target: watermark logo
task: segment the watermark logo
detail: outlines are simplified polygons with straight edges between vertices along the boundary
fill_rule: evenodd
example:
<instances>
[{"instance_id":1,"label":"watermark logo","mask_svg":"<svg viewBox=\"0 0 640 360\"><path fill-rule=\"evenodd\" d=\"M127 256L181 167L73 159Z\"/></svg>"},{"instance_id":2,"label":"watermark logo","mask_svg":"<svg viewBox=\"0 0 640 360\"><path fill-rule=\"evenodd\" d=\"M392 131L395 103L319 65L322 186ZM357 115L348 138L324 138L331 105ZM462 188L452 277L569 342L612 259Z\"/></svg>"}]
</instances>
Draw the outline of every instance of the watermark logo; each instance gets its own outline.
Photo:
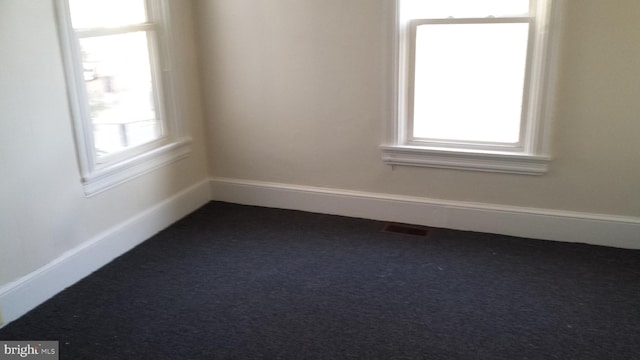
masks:
<instances>
[{"instance_id":1,"label":"watermark logo","mask_svg":"<svg viewBox=\"0 0 640 360\"><path fill-rule=\"evenodd\" d=\"M0 341L0 360L23 359L36 359L59 360L59 341Z\"/></svg>"}]
</instances>

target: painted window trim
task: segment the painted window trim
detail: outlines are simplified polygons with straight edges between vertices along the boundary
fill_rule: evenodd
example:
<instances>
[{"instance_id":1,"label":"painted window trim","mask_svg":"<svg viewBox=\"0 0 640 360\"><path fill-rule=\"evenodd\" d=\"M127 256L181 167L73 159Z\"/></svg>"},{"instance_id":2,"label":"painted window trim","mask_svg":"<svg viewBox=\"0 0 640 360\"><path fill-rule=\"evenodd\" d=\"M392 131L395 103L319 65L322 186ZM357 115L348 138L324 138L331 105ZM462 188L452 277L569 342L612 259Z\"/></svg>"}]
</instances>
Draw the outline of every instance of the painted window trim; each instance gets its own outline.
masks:
<instances>
[{"instance_id":1,"label":"painted window trim","mask_svg":"<svg viewBox=\"0 0 640 360\"><path fill-rule=\"evenodd\" d=\"M395 16L393 34L394 57L393 62L393 109L386 136L381 147L383 161L390 165L403 165L531 175L541 175L547 173L551 159L550 144L553 99L555 95L559 33L558 21L561 17L561 7L558 1L548 0L540 0L536 1L535 29L532 35L534 49L530 55L532 67L530 71L529 88L526 100L528 104L524 132L520 146L511 148L487 147L477 144L418 143L409 138L408 128L410 121L408 117L409 109L410 44L409 23L402 24L400 18L400 8L402 0L395 0Z\"/></svg>"},{"instance_id":2,"label":"painted window trim","mask_svg":"<svg viewBox=\"0 0 640 360\"><path fill-rule=\"evenodd\" d=\"M154 24L153 29L156 34L156 56L150 61L159 61L162 112L164 119L165 135L159 139L109 157L105 161L97 159L93 142L93 131L91 119L86 110L86 98L79 54L76 31L72 28L68 0L55 0L60 41L75 139L82 184L86 196L90 197L166 165L184 158L190 154L192 141L185 126L179 117L181 102L176 100L175 84L176 70L173 66L176 62L172 55L175 42L170 20L170 0L148 0L150 21Z\"/></svg>"}]
</instances>

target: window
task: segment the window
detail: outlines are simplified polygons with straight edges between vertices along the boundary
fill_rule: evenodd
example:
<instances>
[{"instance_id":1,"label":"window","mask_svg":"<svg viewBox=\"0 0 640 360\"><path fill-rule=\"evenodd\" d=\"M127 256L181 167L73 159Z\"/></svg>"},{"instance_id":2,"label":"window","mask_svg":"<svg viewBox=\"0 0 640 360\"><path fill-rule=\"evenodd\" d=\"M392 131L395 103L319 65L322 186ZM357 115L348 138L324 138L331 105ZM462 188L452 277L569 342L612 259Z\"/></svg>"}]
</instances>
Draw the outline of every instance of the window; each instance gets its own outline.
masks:
<instances>
[{"instance_id":1,"label":"window","mask_svg":"<svg viewBox=\"0 0 640 360\"><path fill-rule=\"evenodd\" d=\"M62 47L80 165L85 192L89 196L119 184L162 165L187 155L189 151L189 141L177 118L176 104L172 96L170 57L169 2L157 0L57 0Z\"/></svg>"},{"instance_id":2,"label":"window","mask_svg":"<svg viewBox=\"0 0 640 360\"><path fill-rule=\"evenodd\" d=\"M382 146L383 160L392 165L409 165L524 174L541 174L547 171L549 155L550 100L552 96L553 50L550 31L552 11L551 0L397 0L396 47L396 105L394 121L387 144Z\"/></svg>"}]
</instances>

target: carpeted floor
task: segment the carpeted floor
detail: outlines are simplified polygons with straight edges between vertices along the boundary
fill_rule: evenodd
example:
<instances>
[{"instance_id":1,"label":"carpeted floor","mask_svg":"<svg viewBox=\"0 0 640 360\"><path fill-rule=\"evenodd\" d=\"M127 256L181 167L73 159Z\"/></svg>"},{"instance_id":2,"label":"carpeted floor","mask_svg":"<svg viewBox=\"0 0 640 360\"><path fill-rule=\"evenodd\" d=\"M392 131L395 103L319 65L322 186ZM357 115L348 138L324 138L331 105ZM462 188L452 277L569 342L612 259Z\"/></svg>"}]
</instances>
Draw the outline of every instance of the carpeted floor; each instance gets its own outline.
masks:
<instances>
[{"instance_id":1,"label":"carpeted floor","mask_svg":"<svg viewBox=\"0 0 640 360\"><path fill-rule=\"evenodd\" d=\"M17 320L0 330L1 340L60 340L61 359L579 359L640 359L640 251L551 242L433 228L427 237L382 233L383 222L212 202Z\"/></svg>"}]
</instances>

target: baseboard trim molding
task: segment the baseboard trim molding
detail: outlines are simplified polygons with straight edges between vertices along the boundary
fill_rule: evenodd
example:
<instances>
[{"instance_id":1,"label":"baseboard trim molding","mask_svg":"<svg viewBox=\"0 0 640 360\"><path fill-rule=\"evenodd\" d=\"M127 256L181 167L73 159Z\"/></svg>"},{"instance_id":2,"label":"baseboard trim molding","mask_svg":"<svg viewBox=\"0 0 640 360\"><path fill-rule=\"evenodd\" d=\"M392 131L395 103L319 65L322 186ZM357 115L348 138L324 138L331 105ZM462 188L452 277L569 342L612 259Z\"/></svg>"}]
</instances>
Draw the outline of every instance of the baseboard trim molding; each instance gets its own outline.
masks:
<instances>
[{"instance_id":1,"label":"baseboard trim molding","mask_svg":"<svg viewBox=\"0 0 640 360\"><path fill-rule=\"evenodd\" d=\"M225 178L211 178L212 200L276 208L280 208L404 223L461 230L491 233L538 239L580 243L632 249L640 249L640 218L542 209L439 200L397 195L344 190Z\"/></svg>"},{"instance_id":2,"label":"baseboard trim molding","mask_svg":"<svg viewBox=\"0 0 640 360\"><path fill-rule=\"evenodd\" d=\"M0 308L4 324L0 323L0 327L18 318L64 289L70 286L151 237L155 234L207 203L210 199L210 180L204 180L176 194L123 223L113 227L79 246L65 253L52 262L29 274L0 288Z\"/></svg>"},{"instance_id":3,"label":"baseboard trim molding","mask_svg":"<svg viewBox=\"0 0 640 360\"><path fill-rule=\"evenodd\" d=\"M416 197L345 190L226 178L210 178L186 189L67 252L52 262L29 274L0 288L0 327L18 318L64 289L75 283L211 200L224 201L241 204L297 210L462 230L484 232L539 239L583 243L632 249L640 249L640 218L539 209L428 199Z\"/></svg>"}]
</instances>

